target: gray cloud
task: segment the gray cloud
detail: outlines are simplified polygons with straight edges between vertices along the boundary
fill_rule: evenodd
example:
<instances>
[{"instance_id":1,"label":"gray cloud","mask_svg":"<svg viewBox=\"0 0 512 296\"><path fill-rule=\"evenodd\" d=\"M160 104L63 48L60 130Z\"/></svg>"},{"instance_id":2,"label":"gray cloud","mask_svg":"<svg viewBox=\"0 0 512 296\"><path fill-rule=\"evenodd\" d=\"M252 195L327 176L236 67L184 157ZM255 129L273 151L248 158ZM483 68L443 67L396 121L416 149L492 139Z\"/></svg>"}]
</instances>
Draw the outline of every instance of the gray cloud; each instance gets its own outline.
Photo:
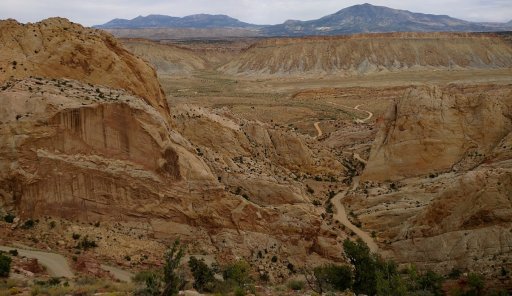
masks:
<instances>
[{"instance_id":1,"label":"gray cloud","mask_svg":"<svg viewBox=\"0 0 512 296\"><path fill-rule=\"evenodd\" d=\"M226 14L246 22L261 24L272 24L281 23L288 19L297 19L304 20L315 19L335 12L349 6L362 3L362 1L351 0L208 0L66 0L0 0L0 19L13 18L23 22L34 22L48 17L57 16L65 17L87 26L104 23L114 18L125 18L130 19L139 15L158 14L181 16L200 13L221 14ZM487 21L504 22L512 19L512 0L416 0L367 0L372 4L419 12L437 14L444 14L463 19L474 21Z\"/></svg>"}]
</instances>

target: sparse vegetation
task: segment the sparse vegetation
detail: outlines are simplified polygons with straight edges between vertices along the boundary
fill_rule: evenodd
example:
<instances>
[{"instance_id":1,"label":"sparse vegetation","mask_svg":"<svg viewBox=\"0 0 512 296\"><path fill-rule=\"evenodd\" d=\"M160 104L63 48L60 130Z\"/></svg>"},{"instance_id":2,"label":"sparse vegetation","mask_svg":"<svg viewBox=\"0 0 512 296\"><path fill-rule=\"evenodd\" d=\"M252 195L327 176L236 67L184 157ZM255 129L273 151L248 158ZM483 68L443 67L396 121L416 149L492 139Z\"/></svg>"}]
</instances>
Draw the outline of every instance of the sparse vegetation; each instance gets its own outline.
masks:
<instances>
[{"instance_id":1,"label":"sparse vegetation","mask_svg":"<svg viewBox=\"0 0 512 296\"><path fill-rule=\"evenodd\" d=\"M0 253L0 277L8 277L10 272L10 268L12 260L9 256L5 255L2 253Z\"/></svg>"},{"instance_id":2,"label":"sparse vegetation","mask_svg":"<svg viewBox=\"0 0 512 296\"><path fill-rule=\"evenodd\" d=\"M93 240L88 238L90 237L86 236L79 241L76 247L78 249L87 250L89 249L98 247L97 243Z\"/></svg>"},{"instance_id":3,"label":"sparse vegetation","mask_svg":"<svg viewBox=\"0 0 512 296\"><path fill-rule=\"evenodd\" d=\"M13 223L15 218L15 216L13 214L9 213L8 214L4 216L4 221L8 223Z\"/></svg>"},{"instance_id":4,"label":"sparse vegetation","mask_svg":"<svg viewBox=\"0 0 512 296\"><path fill-rule=\"evenodd\" d=\"M247 291L252 291L254 287L252 285L253 280L250 275L251 269L250 264L243 260L240 260L226 266L222 270L222 274L224 281L216 281L215 285L214 292L222 294L227 294L232 292L236 295L246 295Z\"/></svg>"},{"instance_id":5,"label":"sparse vegetation","mask_svg":"<svg viewBox=\"0 0 512 296\"><path fill-rule=\"evenodd\" d=\"M164 276L164 286L162 294L164 296L172 296L177 295L180 289L182 289L185 284L184 276L177 271L179 267L182 259L185 254L186 248L185 246L181 244L179 240L176 240L171 248L167 251L165 255Z\"/></svg>"},{"instance_id":6,"label":"sparse vegetation","mask_svg":"<svg viewBox=\"0 0 512 296\"><path fill-rule=\"evenodd\" d=\"M134 294L138 296L155 296L161 294L161 276L154 272L150 271L143 271L138 273L134 276L133 281L138 284L143 284L144 286L135 290Z\"/></svg>"},{"instance_id":7,"label":"sparse vegetation","mask_svg":"<svg viewBox=\"0 0 512 296\"><path fill-rule=\"evenodd\" d=\"M305 282L300 280L292 280L288 282L288 288L295 291L299 291L303 290L305 286Z\"/></svg>"},{"instance_id":8,"label":"sparse vegetation","mask_svg":"<svg viewBox=\"0 0 512 296\"><path fill-rule=\"evenodd\" d=\"M334 213L334 207L331 201L330 200L326 202L326 206L325 208L326 212L330 214Z\"/></svg>"},{"instance_id":9,"label":"sparse vegetation","mask_svg":"<svg viewBox=\"0 0 512 296\"><path fill-rule=\"evenodd\" d=\"M22 226L23 229L30 229L34 227L35 225L35 221L31 219L27 220L26 220Z\"/></svg>"},{"instance_id":10,"label":"sparse vegetation","mask_svg":"<svg viewBox=\"0 0 512 296\"><path fill-rule=\"evenodd\" d=\"M205 263L203 259L198 259L192 256L189 260L188 264L192 273L194 280L193 286L197 291L202 292L213 292L214 287L213 286L215 279L213 270Z\"/></svg>"}]
</instances>

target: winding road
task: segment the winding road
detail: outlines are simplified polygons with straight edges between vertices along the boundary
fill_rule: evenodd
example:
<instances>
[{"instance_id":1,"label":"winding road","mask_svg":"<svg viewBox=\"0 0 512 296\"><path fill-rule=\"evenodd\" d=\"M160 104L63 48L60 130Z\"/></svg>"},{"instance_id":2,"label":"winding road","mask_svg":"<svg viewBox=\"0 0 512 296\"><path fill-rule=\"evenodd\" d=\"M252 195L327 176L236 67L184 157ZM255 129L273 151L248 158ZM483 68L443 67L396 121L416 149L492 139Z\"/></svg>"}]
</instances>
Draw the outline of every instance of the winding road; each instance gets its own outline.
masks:
<instances>
[{"instance_id":1,"label":"winding road","mask_svg":"<svg viewBox=\"0 0 512 296\"><path fill-rule=\"evenodd\" d=\"M321 122L316 122L315 121L314 126L316 129L318 134L317 134L316 138L320 138L323 134L323 133L319 125L320 123Z\"/></svg>"},{"instance_id":2,"label":"winding road","mask_svg":"<svg viewBox=\"0 0 512 296\"><path fill-rule=\"evenodd\" d=\"M352 188L350 187L343 191L337 194L331 201L336 210L333 218L337 220L347 228L354 232L358 236L364 241L372 252L378 252L378 246L370 235L359 228L350 222L347 215L344 207L342 203L343 198L345 197L347 193L350 189L354 190L358 187L359 183L359 178L354 176Z\"/></svg>"},{"instance_id":3,"label":"winding road","mask_svg":"<svg viewBox=\"0 0 512 296\"><path fill-rule=\"evenodd\" d=\"M352 186L334 196L331 201L336 210L335 215L334 213L333 218L339 221L344 226L352 231L364 241L372 252L378 252L378 246L370 235L359 228L350 222L347 215L344 207L342 203L342 200L346 195L349 190L354 190L358 188L359 182L359 177L354 177L353 181ZM359 109L359 107L363 105L358 105L355 107L351 107L334 103L329 101L330 104L360 111L368 113L368 117L361 119L354 120L358 123L365 123L373 117L373 113L367 110ZM314 125L318 133L317 138L321 137L324 134L319 126L320 122L315 122ZM358 153L354 153L353 157L363 163L367 165L367 161L362 158Z\"/></svg>"},{"instance_id":4,"label":"winding road","mask_svg":"<svg viewBox=\"0 0 512 296\"><path fill-rule=\"evenodd\" d=\"M39 263L45 267L50 276L54 277L58 277L73 278L74 274L68 263L67 259L63 256L59 254L41 251L37 250L33 250L21 249L17 247L0 246L0 250L6 252L13 250L17 250L19 255L24 257L37 259ZM133 274L127 271L115 267L102 264L101 267L105 270L110 272L113 276L115 278L121 281L127 282L131 282Z\"/></svg>"},{"instance_id":5,"label":"winding road","mask_svg":"<svg viewBox=\"0 0 512 296\"><path fill-rule=\"evenodd\" d=\"M368 115L369 116L363 119L356 119L356 122L360 123L364 123L368 121L372 118L374 114L371 112L367 110L359 109L360 106L362 106L362 105L358 105L352 109L360 111L367 113Z\"/></svg>"},{"instance_id":6,"label":"winding road","mask_svg":"<svg viewBox=\"0 0 512 296\"><path fill-rule=\"evenodd\" d=\"M370 120L374 115L373 113L367 110L362 109L358 108L364 105L362 104L358 105L354 107L347 106L345 105L339 104L332 102L327 102L330 104L336 106L342 107L347 109L351 109L367 113L368 115L366 118L362 119L356 119L355 121L358 123L364 123Z\"/></svg>"},{"instance_id":7,"label":"winding road","mask_svg":"<svg viewBox=\"0 0 512 296\"><path fill-rule=\"evenodd\" d=\"M341 107L349 109L351 109L367 113L368 115L366 118L362 119L355 119L356 124L357 123L365 123L371 119L374 115L373 113L367 110L361 109L359 107L363 106L362 104L352 107L344 105L331 102L327 102L330 104ZM314 123L314 126L317 131L317 135L316 138L318 139L323 135L323 131L321 130L320 125L321 121ZM356 154L356 158L361 161L365 163L367 162L365 161L359 157L358 159Z\"/></svg>"},{"instance_id":8,"label":"winding road","mask_svg":"<svg viewBox=\"0 0 512 296\"><path fill-rule=\"evenodd\" d=\"M60 277L71 278L75 276L69 265L65 257L59 254L40 251L22 249L15 247L0 246L0 250L7 252L11 250L17 250L19 255L29 258L34 258L38 260L41 265L45 266L50 276L56 277Z\"/></svg>"}]
</instances>

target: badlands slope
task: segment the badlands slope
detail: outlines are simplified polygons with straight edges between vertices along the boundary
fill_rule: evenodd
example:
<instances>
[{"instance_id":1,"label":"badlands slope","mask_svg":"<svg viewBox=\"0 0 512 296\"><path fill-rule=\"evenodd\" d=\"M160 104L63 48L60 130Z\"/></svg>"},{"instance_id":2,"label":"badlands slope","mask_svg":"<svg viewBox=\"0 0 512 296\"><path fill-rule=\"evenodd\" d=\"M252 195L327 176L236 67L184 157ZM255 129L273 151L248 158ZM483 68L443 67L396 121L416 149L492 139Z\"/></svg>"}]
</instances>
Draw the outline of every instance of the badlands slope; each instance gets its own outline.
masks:
<instances>
[{"instance_id":1,"label":"badlands slope","mask_svg":"<svg viewBox=\"0 0 512 296\"><path fill-rule=\"evenodd\" d=\"M512 64L512 48L509 41L501 37L493 35L429 33L393 33L391 34L376 34L335 37L319 37L270 39L256 43L241 54L217 69L221 72L233 75L252 76L300 76L343 75L341 76L418 70L429 71L434 70L463 69L510 68Z\"/></svg>"}]
</instances>

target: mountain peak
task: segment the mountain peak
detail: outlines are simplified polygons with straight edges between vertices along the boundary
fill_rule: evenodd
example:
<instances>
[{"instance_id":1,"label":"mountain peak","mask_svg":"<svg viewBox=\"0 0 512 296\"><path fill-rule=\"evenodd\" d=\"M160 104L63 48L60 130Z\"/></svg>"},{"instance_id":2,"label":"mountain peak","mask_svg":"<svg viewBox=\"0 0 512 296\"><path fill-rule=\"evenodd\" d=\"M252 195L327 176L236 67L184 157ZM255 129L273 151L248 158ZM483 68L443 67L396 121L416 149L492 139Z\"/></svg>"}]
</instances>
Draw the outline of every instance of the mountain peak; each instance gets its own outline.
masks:
<instances>
[{"instance_id":1,"label":"mountain peak","mask_svg":"<svg viewBox=\"0 0 512 296\"><path fill-rule=\"evenodd\" d=\"M270 26L261 26L247 23L223 14L212 15L208 14L198 14L182 17L176 17L161 15L140 16L131 20L115 19L96 28L113 29L124 28L128 29L141 28L201 28L206 29L221 28L230 29L235 28L250 29L251 34L259 34L263 36L294 36L317 35L342 35L358 33L409 32L452 32L491 31L510 30L512 22L492 25L483 23L474 23L454 18L444 15L437 15L418 13L381 6L377 6L369 3L364 3L345 8L335 13L316 20L305 21L295 20L288 20L282 24Z\"/></svg>"}]
</instances>

